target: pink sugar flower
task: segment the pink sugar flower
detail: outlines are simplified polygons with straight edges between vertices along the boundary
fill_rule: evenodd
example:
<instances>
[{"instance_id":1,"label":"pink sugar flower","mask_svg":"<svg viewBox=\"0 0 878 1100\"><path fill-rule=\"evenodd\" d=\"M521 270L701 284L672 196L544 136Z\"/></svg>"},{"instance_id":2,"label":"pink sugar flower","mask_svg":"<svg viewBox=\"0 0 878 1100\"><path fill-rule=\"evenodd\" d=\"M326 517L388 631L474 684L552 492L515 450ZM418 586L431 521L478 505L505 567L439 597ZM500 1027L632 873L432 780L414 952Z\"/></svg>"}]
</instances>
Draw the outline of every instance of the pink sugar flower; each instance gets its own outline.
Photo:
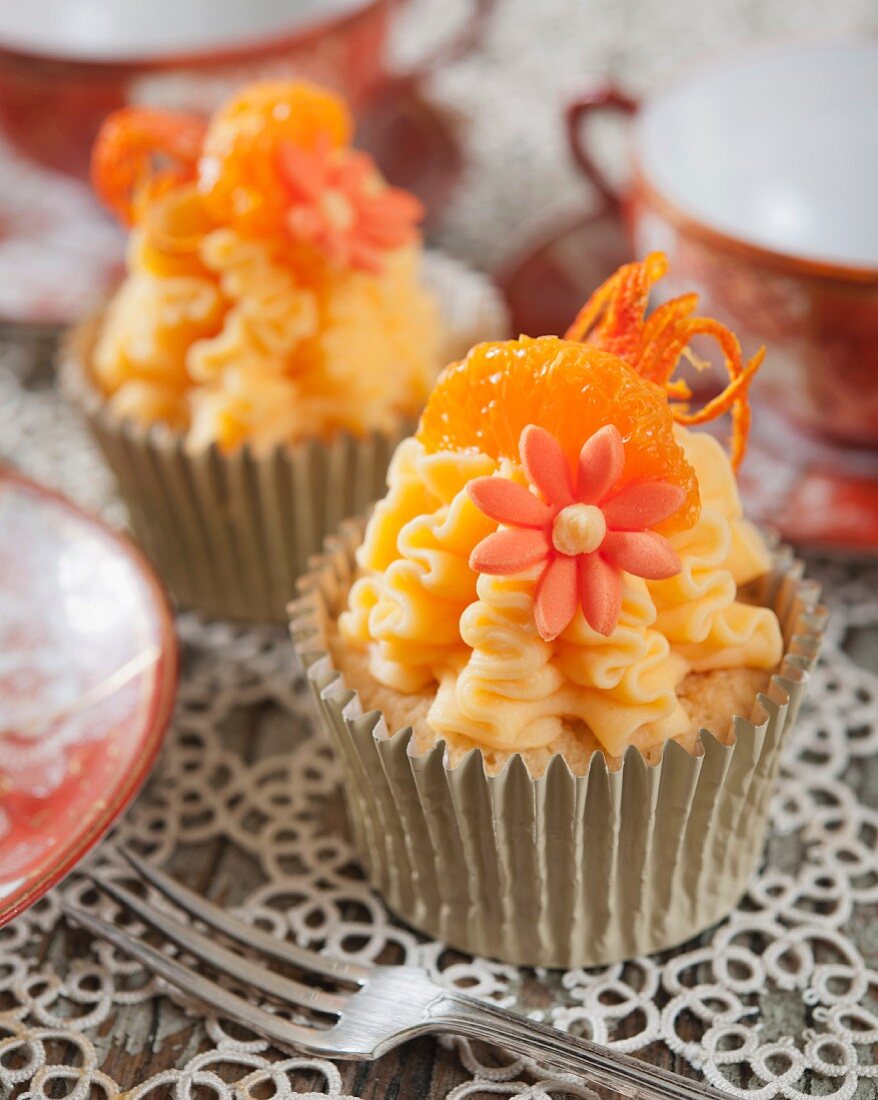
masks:
<instances>
[{"instance_id":1,"label":"pink sugar flower","mask_svg":"<svg viewBox=\"0 0 878 1100\"><path fill-rule=\"evenodd\" d=\"M571 623L579 605L590 627L606 637L617 627L622 607L623 571L653 581L679 574L682 563L666 538L649 529L674 514L686 500L682 487L661 481L634 484L614 493L626 463L621 434L613 424L602 427L587 440L580 451L575 488L563 449L552 434L532 424L523 431L519 443L522 465L534 491L503 477L482 477L469 482L468 493L482 513L505 526L480 541L469 557L472 570L489 575L513 575L540 565L534 603L535 624L541 637L550 642Z\"/></svg>"},{"instance_id":2,"label":"pink sugar flower","mask_svg":"<svg viewBox=\"0 0 878 1100\"><path fill-rule=\"evenodd\" d=\"M283 146L278 155L279 170L290 200L286 226L294 238L312 245L341 267L353 267L375 273L382 271L385 252L411 243L417 236L417 222L423 217L423 206L417 198L404 190L387 186L382 181L371 158L363 152L333 149L325 141L310 151L289 143Z\"/></svg>"}]
</instances>

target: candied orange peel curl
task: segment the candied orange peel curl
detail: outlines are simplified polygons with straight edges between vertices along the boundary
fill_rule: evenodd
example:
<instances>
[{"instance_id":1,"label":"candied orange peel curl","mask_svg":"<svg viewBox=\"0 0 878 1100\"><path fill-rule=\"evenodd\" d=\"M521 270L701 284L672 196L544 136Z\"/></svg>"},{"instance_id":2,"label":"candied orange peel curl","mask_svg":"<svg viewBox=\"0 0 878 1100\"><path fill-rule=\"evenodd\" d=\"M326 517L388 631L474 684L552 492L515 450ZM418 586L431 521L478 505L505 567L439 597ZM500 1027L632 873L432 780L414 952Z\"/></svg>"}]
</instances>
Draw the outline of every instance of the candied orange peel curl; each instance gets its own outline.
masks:
<instances>
[{"instance_id":1,"label":"candied orange peel curl","mask_svg":"<svg viewBox=\"0 0 878 1100\"><path fill-rule=\"evenodd\" d=\"M699 297L693 293L678 296L662 305L646 318L651 288L667 271L668 263L663 253L651 253L644 261L626 264L596 290L580 311L565 335L567 339L582 342L619 356L641 376L661 386L667 394L675 422L689 426L707 423L728 412L732 422L730 455L734 468L738 468L745 454L751 419L748 388L764 357L763 347L745 364L738 340L730 330L713 318L694 316ZM703 365L688 348L692 339L699 335L713 337L721 350L729 380L723 391L696 411L690 408L691 391L685 382L672 377L681 359L688 358L700 370Z\"/></svg>"},{"instance_id":2,"label":"candied orange peel curl","mask_svg":"<svg viewBox=\"0 0 878 1100\"><path fill-rule=\"evenodd\" d=\"M129 107L116 111L107 118L100 131L92 153L91 164L92 183L100 199L126 226L136 221L136 205L145 188L153 196L195 178L203 140L206 132L206 123L199 117L147 108ZM156 167L161 162L165 162L165 167Z\"/></svg>"}]
</instances>

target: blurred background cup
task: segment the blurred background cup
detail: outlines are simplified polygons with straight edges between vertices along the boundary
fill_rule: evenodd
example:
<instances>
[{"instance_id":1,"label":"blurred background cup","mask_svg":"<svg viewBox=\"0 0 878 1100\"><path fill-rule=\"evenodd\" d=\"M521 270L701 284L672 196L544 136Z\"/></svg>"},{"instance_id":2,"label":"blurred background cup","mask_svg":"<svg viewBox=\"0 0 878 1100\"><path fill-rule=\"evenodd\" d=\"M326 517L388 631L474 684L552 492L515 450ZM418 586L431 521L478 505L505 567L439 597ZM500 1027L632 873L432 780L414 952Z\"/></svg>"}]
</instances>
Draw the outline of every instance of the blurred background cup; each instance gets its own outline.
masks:
<instances>
[{"instance_id":1,"label":"blurred background cup","mask_svg":"<svg viewBox=\"0 0 878 1100\"><path fill-rule=\"evenodd\" d=\"M150 0L150 4L111 0L18 0L0 5L0 127L16 149L41 165L81 177L87 174L90 146L106 114L130 102L207 113L241 84L256 78L305 77L342 91L356 111L387 92L387 85L421 78L469 50L477 41L492 4L489 0L473 0L468 18L449 41L438 44L412 73L392 73L388 66L386 45L392 17L401 0Z\"/></svg>"},{"instance_id":2,"label":"blurred background cup","mask_svg":"<svg viewBox=\"0 0 878 1100\"><path fill-rule=\"evenodd\" d=\"M620 209L636 254L662 248L670 259L669 293L696 288L702 296L700 310L720 316L737 332L747 353L763 342L771 346L762 380L763 392L794 422L835 443L878 447L878 40L784 44L758 49L710 64L640 104L611 83L598 83L573 100L567 110L568 135L575 162L608 203ZM588 133L595 116L609 111L630 117L628 182L620 187L609 179L593 155Z\"/></svg>"}]
</instances>

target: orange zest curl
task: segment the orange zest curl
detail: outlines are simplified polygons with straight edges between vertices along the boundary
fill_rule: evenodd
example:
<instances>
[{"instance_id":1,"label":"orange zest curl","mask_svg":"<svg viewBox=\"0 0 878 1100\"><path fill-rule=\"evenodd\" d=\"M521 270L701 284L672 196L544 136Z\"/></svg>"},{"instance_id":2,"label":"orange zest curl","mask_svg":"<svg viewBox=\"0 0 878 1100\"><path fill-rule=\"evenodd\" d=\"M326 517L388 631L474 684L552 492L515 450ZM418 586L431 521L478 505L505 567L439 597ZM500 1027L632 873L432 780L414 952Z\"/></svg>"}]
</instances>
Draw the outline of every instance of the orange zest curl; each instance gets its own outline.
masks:
<instances>
[{"instance_id":1,"label":"orange zest curl","mask_svg":"<svg viewBox=\"0 0 878 1100\"><path fill-rule=\"evenodd\" d=\"M651 253L644 261L624 265L593 294L580 311L565 335L567 339L586 343L623 358L638 374L662 387L668 396L675 421L686 426L704 424L728 412L732 421L730 456L734 469L738 468L745 454L751 419L748 391L749 385L764 359L764 347L745 364L738 340L730 330L712 318L693 316L699 300L694 292L667 301L646 318L651 287L667 272L667 259L662 253ZM686 357L700 370L704 365L690 352L689 343L698 335L712 337L720 347L729 381L721 393L697 410L691 411L688 403L692 393L684 381L671 378L681 359Z\"/></svg>"},{"instance_id":2,"label":"orange zest curl","mask_svg":"<svg viewBox=\"0 0 878 1100\"><path fill-rule=\"evenodd\" d=\"M136 209L145 189L154 198L178 185L194 179L207 124L196 116L128 106L111 114L102 126L92 152L91 175L93 185L102 202L127 226L136 221ZM171 162L163 167L156 167L163 162Z\"/></svg>"}]
</instances>

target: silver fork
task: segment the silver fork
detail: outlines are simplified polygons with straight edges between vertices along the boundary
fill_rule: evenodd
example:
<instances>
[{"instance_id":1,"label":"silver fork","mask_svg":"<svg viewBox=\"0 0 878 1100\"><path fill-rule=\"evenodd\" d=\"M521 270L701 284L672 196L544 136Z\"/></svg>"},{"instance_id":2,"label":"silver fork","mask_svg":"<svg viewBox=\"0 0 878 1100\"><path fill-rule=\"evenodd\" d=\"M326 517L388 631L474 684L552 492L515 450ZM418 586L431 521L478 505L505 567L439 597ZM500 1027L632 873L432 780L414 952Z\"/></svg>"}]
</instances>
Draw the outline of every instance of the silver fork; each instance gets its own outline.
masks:
<instances>
[{"instance_id":1,"label":"silver fork","mask_svg":"<svg viewBox=\"0 0 878 1100\"><path fill-rule=\"evenodd\" d=\"M497 1045L562 1073L573 1073L634 1100L717 1100L722 1095L705 1086L619 1052L522 1017L503 1008L437 985L423 969L407 966L365 966L324 956L279 939L221 910L132 853L122 853L135 872L179 908L227 938L320 981L320 986L291 979L234 951L106 878L90 875L95 886L191 956L283 1006L295 1006L315 1015L314 1026L294 1023L252 1003L122 929L67 901L61 903L66 914L91 933L138 960L143 966L226 1017L279 1044L312 1055L339 1059L374 1060L412 1037L433 1033L455 1034ZM332 993L321 986L334 985Z\"/></svg>"}]
</instances>

